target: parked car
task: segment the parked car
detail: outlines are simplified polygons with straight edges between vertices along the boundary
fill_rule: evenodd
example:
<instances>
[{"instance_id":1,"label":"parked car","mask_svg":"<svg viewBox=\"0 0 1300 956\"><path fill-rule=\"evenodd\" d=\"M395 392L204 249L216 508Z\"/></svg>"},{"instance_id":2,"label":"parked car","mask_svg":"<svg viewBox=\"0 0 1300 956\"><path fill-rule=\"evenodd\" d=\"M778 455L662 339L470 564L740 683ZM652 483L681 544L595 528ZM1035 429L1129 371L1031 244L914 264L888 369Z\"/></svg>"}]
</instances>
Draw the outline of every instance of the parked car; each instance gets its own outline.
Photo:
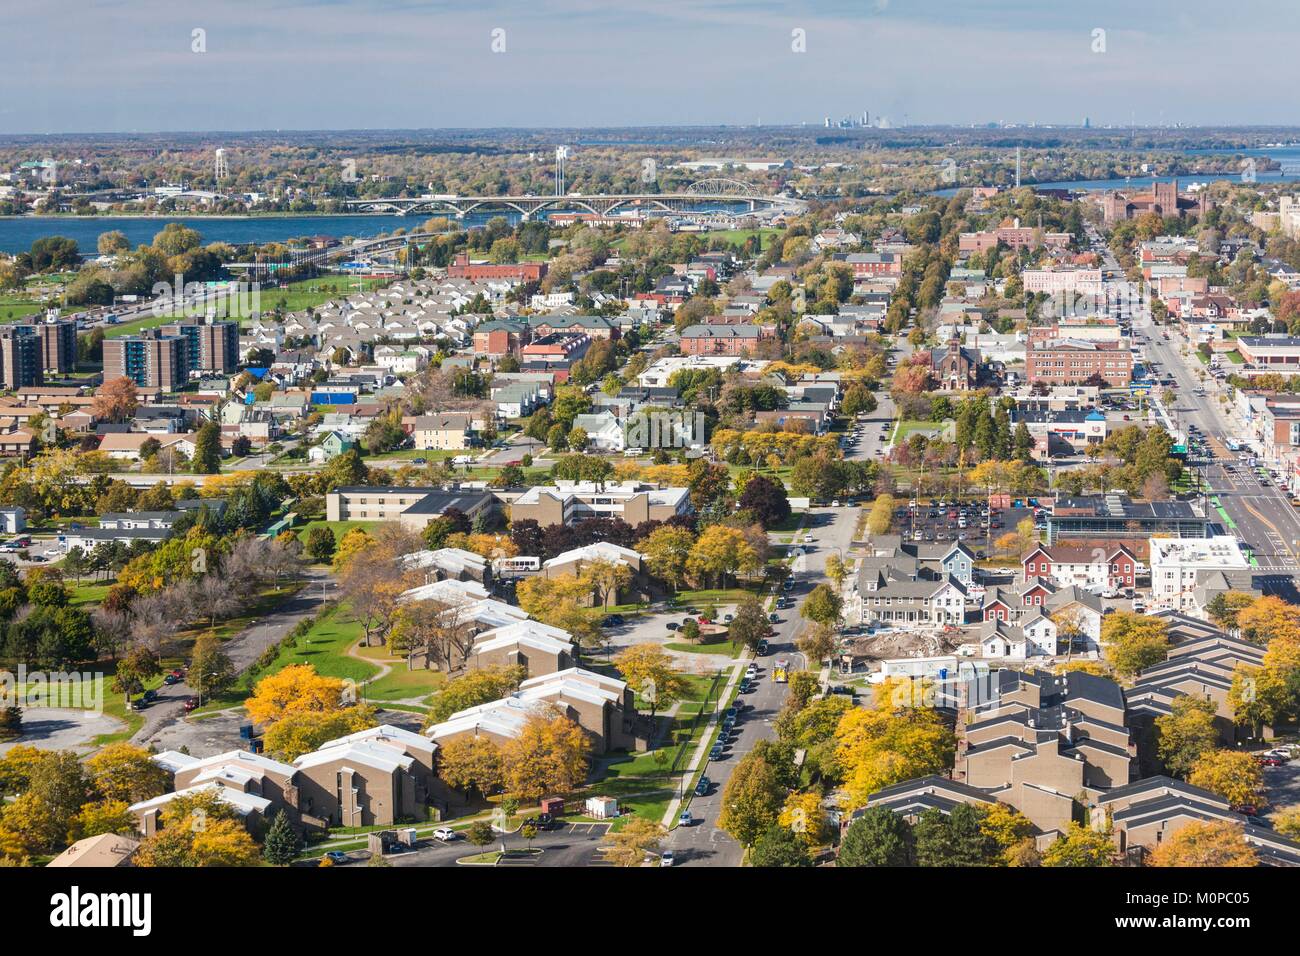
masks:
<instances>
[{"instance_id":1,"label":"parked car","mask_svg":"<svg viewBox=\"0 0 1300 956\"><path fill-rule=\"evenodd\" d=\"M702 797L707 795L709 790L709 785L708 778L706 777L700 780L696 785L694 792L696 796Z\"/></svg>"},{"instance_id":2,"label":"parked car","mask_svg":"<svg viewBox=\"0 0 1300 956\"><path fill-rule=\"evenodd\" d=\"M1284 765L1285 761L1281 758L1276 756L1266 754L1256 757L1257 761L1263 766L1270 767L1276 767Z\"/></svg>"},{"instance_id":3,"label":"parked car","mask_svg":"<svg viewBox=\"0 0 1300 956\"><path fill-rule=\"evenodd\" d=\"M198 699L195 697L188 697L184 704L184 710L188 713L194 711L198 706Z\"/></svg>"},{"instance_id":4,"label":"parked car","mask_svg":"<svg viewBox=\"0 0 1300 956\"><path fill-rule=\"evenodd\" d=\"M329 851L323 855L332 863L336 865L340 865L348 863L349 859L348 855L344 852L335 850L337 851Z\"/></svg>"},{"instance_id":5,"label":"parked car","mask_svg":"<svg viewBox=\"0 0 1300 956\"><path fill-rule=\"evenodd\" d=\"M709 755L709 760L713 761L717 761L722 759L724 755L724 747L719 743L715 743L711 749Z\"/></svg>"},{"instance_id":6,"label":"parked car","mask_svg":"<svg viewBox=\"0 0 1300 956\"><path fill-rule=\"evenodd\" d=\"M662 853L660 857L660 867L672 867L674 864L674 853L670 850Z\"/></svg>"},{"instance_id":7,"label":"parked car","mask_svg":"<svg viewBox=\"0 0 1300 956\"><path fill-rule=\"evenodd\" d=\"M433 837L438 840L444 842L450 842L458 839L459 834L449 827L442 827L437 829L433 833Z\"/></svg>"},{"instance_id":8,"label":"parked car","mask_svg":"<svg viewBox=\"0 0 1300 956\"><path fill-rule=\"evenodd\" d=\"M179 678L172 674L168 674L163 679L163 683L168 686L170 686L180 682Z\"/></svg>"},{"instance_id":9,"label":"parked car","mask_svg":"<svg viewBox=\"0 0 1300 956\"><path fill-rule=\"evenodd\" d=\"M693 819L690 810L683 810L679 815L678 822L679 826L689 826L693 824Z\"/></svg>"}]
</instances>

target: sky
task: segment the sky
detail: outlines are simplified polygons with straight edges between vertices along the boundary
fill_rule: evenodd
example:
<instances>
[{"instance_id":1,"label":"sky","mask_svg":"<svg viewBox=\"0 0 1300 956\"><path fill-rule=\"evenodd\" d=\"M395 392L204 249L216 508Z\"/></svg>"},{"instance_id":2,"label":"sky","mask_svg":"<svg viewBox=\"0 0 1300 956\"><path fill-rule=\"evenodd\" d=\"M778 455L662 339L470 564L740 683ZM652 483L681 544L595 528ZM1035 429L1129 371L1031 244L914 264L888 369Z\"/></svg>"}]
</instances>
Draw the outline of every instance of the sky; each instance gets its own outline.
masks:
<instances>
[{"instance_id":1,"label":"sky","mask_svg":"<svg viewBox=\"0 0 1300 956\"><path fill-rule=\"evenodd\" d=\"M1291 0L667 0L40 0L0 0L0 134L88 132L796 124L869 112L898 124L1039 123L1142 125L1300 125L1292 91L1300 84L1300 57L1294 56L1300 6Z\"/></svg>"}]
</instances>

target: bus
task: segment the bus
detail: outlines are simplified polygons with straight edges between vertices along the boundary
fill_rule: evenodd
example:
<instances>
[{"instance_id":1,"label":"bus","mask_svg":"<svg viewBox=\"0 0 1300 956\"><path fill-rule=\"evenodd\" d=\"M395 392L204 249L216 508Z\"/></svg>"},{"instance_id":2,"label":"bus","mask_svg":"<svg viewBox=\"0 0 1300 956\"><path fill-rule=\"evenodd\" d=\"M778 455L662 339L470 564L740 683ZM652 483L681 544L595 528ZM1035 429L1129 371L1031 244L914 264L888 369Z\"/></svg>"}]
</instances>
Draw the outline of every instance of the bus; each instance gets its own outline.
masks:
<instances>
[{"instance_id":1,"label":"bus","mask_svg":"<svg viewBox=\"0 0 1300 956\"><path fill-rule=\"evenodd\" d=\"M773 672L773 680L777 683L786 683L788 679L789 662L785 658L781 658L774 661Z\"/></svg>"}]
</instances>

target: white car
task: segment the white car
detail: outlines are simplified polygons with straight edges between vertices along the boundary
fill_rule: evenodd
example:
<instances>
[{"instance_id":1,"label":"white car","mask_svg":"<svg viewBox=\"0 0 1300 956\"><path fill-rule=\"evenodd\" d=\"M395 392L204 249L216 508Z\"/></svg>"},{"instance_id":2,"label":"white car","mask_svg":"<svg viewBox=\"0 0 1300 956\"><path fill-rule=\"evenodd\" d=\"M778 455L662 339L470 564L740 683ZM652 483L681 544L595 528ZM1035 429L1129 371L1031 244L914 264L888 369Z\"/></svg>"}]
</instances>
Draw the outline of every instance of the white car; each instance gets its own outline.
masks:
<instances>
[{"instance_id":1,"label":"white car","mask_svg":"<svg viewBox=\"0 0 1300 956\"><path fill-rule=\"evenodd\" d=\"M660 858L660 867L672 867L674 864L674 855L672 851L664 851Z\"/></svg>"},{"instance_id":2,"label":"white car","mask_svg":"<svg viewBox=\"0 0 1300 956\"><path fill-rule=\"evenodd\" d=\"M433 833L433 837L438 840L444 842L450 842L458 839L459 835L456 831L448 827L443 827L436 829Z\"/></svg>"},{"instance_id":3,"label":"white car","mask_svg":"<svg viewBox=\"0 0 1300 956\"><path fill-rule=\"evenodd\" d=\"M744 678L751 681L757 678L757 669L752 665L747 668Z\"/></svg>"}]
</instances>

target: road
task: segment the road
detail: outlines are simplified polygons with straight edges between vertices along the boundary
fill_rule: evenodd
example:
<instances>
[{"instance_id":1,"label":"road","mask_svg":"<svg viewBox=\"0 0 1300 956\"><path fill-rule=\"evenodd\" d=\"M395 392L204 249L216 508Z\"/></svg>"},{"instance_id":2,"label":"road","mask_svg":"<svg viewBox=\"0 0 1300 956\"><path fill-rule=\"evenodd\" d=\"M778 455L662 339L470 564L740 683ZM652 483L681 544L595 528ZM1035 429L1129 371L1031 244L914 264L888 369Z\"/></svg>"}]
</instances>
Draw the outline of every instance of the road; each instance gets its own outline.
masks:
<instances>
[{"instance_id":1,"label":"road","mask_svg":"<svg viewBox=\"0 0 1300 956\"><path fill-rule=\"evenodd\" d=\"M804 622L798 615L804 599L816 584L824 582L826 556L836 552L846 560L861 509L850 507L809 509L805 525L813 539L812 552L796 559L793 569L795 607L781 612L775 636L769 639L770 654L757 660L758 676L756 689L741 697L747 706L736 723L737 734L724 759L706 764L703 772L714 783L708 795L693 798L689 806L694 823L688 827L676 826L664 841L664 849L673 851L678 866L740 866L743 855L742 847L717 827L724 788L739 760L761 740L775 738L773 723L784 703L789 686L771 681L772 662L783 656L804 667L802 656L794 646Z\"/></svg>"},{"instance_id":2,"label":"road","mask_svg":"<svg viewBox=\"0 0 1300 956\"><path fill-rule=\"evenodd\" d=\"M1209 376L1205 377L1206 396L1198 397L1193 392L1202 382L1198 373L1204 369L1188 344L1189 356L1181 356L1180 350L1185 341L1172 332L1168 342L1146 314L1134 320L1134 330L1147 336L1146 352L1174 379L1175 403L1168 411L1176 429L1185 434L1188 425L1194 425L1204 433L1217 457L1203 466L1203 473L1212 493L1218 497L1223 511L1232 520L1222 522L1251 548L1262 568L1285 573L1300 569L1300 519L1285 492L1273 485L1264 488L1245 467L1227 468L1234 455L1227 451L1225 441L1230 436L1242 436L1244 427L1219 400L1220 391Z\"/></svg>"},{"instance_id":3,"label":"road","mask_svg":"<svg viewBox=\"0 0 1300 956\"><path fill-rule=\"evenodd\" d=\"M304 587L268 614L225 643L222 649L231 661L233 671L237 674L245 670L269 647L281 640L298 622L316 614L327 597L332 596L336 583L326 570L308 569L302 573L305 581ZM171 685L157 687L157 700L142 711L145 722L132 737L132 742L144 746L156 741L160 732L184 716L184 701L197 694L185 681Z\"/></svg>"}]
</instances>

